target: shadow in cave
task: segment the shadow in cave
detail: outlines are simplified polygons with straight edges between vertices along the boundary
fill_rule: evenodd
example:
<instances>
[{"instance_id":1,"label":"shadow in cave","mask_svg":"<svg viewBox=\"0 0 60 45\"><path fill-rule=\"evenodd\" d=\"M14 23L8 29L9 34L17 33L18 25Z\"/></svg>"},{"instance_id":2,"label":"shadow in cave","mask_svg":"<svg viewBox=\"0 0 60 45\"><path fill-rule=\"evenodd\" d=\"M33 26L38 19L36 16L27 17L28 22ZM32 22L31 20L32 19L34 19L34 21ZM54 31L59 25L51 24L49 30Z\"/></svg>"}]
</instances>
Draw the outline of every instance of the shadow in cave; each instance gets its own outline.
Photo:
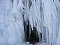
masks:
<instances>
[{"instance_id":1,"label":"shadow in cave","mask_svg":"<svg viewBox=\"0 0 60 45\"><path fill-rule=\"evenodd\" d=\"M31 30L30 38L30 42L31 44L35 44L35 43L39 42L39 39L37 30L34 26L32 32Z\"/></svg>"},{"instance_id":2,"label":"shadow in cave","mask_svg":"<svg viewBox=\"0 0 60 45\"><path fill-rule=\"evenodd\" d=\"M34 44L38 42L39 42L39 36L40 38L41 36L41 42L42 40L42 33L40 33L40 36L38 35L38 31L37 31L36 27L33 27L33 31L29 22L29 20L26 21L24 21L24 27L25 39L26 42L31 42L29 43Z\"/></svg>"}]
</instances>

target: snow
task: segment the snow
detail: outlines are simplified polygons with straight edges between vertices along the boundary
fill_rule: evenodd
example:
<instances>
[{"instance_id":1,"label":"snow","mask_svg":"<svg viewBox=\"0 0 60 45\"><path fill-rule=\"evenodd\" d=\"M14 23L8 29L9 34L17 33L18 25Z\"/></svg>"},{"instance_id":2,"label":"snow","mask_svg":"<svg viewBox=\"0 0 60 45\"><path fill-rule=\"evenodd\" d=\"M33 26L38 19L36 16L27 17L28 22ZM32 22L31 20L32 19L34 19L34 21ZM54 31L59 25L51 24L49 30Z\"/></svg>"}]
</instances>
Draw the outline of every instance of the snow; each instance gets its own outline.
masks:
<instances>
[{"instance_id":1,"label":"snow","mask_svg":"<svg viewBox=\"0 0 60 45\"><path fill-rule=\"evenodd\" d=\"M49 45L49 44L42 42L44 43L38 43L34 45Z\"/></svg>"}]
</instances>

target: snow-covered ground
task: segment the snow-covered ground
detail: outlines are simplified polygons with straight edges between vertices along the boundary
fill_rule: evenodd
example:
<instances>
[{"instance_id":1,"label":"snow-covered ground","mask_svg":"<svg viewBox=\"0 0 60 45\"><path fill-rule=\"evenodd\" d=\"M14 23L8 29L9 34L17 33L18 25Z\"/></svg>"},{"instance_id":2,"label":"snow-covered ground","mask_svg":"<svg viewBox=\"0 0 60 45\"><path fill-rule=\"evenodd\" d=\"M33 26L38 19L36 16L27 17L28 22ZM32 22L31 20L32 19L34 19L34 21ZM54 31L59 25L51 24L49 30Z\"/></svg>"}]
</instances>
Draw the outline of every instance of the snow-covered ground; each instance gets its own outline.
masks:
<instances>
[{"instance_id":1,"label":"snow-covered ground","mask_svg":"<svg viewBox=\"0 0 60 45\"><path fill-rule=\"evenodd\" d=\"M49 45L49 44L42 42L44 43L38 43L34 45Z\"/></svg>"}]
</instances>

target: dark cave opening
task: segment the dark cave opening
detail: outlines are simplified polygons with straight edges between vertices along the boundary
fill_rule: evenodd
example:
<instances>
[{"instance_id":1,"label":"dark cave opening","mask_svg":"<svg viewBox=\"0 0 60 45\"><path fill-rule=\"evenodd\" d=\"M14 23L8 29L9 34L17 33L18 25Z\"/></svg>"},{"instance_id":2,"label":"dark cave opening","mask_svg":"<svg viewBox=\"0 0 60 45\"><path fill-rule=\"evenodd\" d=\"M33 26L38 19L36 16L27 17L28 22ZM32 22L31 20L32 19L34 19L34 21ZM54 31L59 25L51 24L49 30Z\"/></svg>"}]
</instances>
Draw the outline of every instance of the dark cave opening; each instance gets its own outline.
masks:
<instances>
[{"instance_id":1,"label":"dark cave opening","mask_svg":"<svg viewBox=\"0 0 60 45\"><path fill-rule=\"evenodd\" d=\"M34 44L38 42L39 42L38 32L37 31L36 27L33 27L33 31L29 22L29 20L27 21L28 23L28 25L25 21L24 23L24 27L25 37L25 41L27 42L31 42L29 43Z\"/></svg>"},{"instance_id":2,"label":"dark cave opening","mask_svg":"<svg viewBox=\"0 0 60 45\"><path fill-rule=\"evenodd\" d=\"M35 44L35 43L39 42L39 39L37 30L34 26L32 32L31 30L30 38L30 42L31 44Z\"/></svg>"}]
</instances>

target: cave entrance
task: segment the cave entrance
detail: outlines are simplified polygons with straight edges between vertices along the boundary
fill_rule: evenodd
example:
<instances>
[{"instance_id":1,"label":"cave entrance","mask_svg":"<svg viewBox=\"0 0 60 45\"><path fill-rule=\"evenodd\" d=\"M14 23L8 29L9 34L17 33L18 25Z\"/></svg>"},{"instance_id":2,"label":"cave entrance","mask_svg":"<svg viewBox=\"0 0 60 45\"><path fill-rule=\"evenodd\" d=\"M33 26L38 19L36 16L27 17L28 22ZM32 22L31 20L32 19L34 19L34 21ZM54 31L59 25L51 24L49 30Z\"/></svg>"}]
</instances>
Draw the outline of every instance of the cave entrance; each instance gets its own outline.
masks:
<instances>
[{"instance_id":1,"label":"cave entrance","mask_svg":"<svg viewBox=\"0 0 60 45\"><path fill-rule=\"evenodd\" d=\"M39 42L38 32L37 31L36 27L33 27L33 31L29 22L29 20L26 22L24 22L24 28L25 36L25 40L26 42L30 42L32 44Z\"/></svg>"},{"instance_id":2,"label":"cave entrance","mask_svg":"<svg viewBox=\"0 0 60 45\"><path fill-rule=\"evenodd\" d=\"M39 39L37 30L34 26L32 31L31 29L30 40L31 45L32 44L36 44L35 43L39 42Z\"/></svg>"}]
</instances>

